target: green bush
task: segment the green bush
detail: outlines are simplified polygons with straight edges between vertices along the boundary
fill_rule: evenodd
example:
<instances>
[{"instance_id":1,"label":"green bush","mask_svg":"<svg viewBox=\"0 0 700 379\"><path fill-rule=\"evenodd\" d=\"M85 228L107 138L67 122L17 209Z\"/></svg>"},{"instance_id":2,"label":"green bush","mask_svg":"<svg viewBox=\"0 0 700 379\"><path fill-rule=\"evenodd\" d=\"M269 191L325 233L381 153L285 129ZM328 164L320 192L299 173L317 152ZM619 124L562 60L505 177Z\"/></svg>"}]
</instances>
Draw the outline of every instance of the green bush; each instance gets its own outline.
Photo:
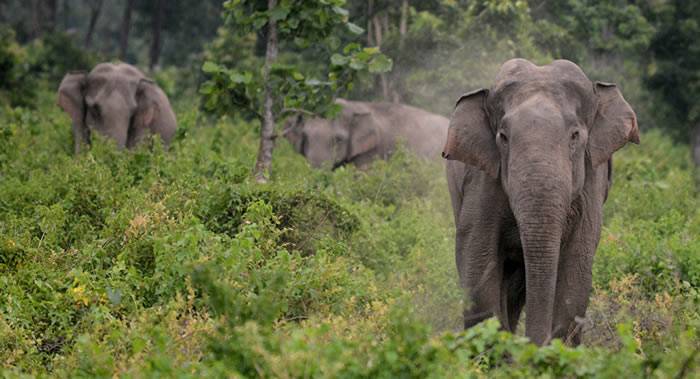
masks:
<instances>
[{"instance_id":1,"label":"green bush","mask_svg":"<svg viewBox=\"0 0 700 379\"><path fill-rule=\"evenodd\" d=\"M58 84L66 73L70 71L81 70L90 71L94 65L98 63L98 57L93 53L88 52L82 47L77 45L72 37L65 33L57 32L53 32L33 41L28 47L28 57L32 73L41 77L49 82Z\"/></svg>"},{"instance_id":2,"label":"green bush","mask_svg":"<svg viewBox=\"0 0 700 379\"><path fill-rule=\"evenodd\" d=\"M271 185L252 183L249 170L256 156L256 124L224 118L212 122L200 117L193 103L178 109L179 136L166 153L158 143L131 151L118 151L112 143L96 136L90 150L76 157L71 154L70 119L53 104L53 93L38 92L39 113L19 108L0 114L0 372L3 376L86 377L106 376L251 377L666 377L697 374L700 291L698 256L700 219L686 148L657 133L645 133L641 147L626 148L615 157L614 185L604 211L606 219L594 268L594 290L584 332L586 347L570 349L557 342L538 349L521 337L500 331L494 320L460 333L463 300L454 265L454 228L443 163L425 162L404 151L363 171L349 166L331 172L314 170L284 141L279 141Z\"/></svg>"},{"instance_id":3,"label":"green bush","mask_svg":"<svg viewBox=\"0 0 700 379\"><path fill-rule=\"evenodd\" d=\"M4 25L0 25L0 110L9 106L29 106L33 105L35 96L34 89L36 82L30 74L27 59L27 53L25 49L18 45L15 39L14 31ZM0 131L5 132L3 127Z\"/></svg>"}]
</instances>

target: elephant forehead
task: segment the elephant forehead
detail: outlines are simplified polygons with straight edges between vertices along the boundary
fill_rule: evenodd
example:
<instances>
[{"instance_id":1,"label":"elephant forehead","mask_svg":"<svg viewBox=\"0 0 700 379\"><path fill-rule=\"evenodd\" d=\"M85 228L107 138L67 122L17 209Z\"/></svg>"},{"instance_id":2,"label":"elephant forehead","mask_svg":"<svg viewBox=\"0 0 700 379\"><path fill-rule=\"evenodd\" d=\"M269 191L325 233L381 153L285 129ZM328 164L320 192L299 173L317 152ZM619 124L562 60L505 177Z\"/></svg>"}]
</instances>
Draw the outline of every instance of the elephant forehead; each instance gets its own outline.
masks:
<instances>
[{"instance_id":1,"label":"elephant forehead","mask_svg":"<svg viewBox=\"0 0 700 379\"><path fill-rule=\"evenodd\" d=\"M547 65L537 66L524 59L515 59L505 62L497 75L491 92L495 94L507 94L521 90L535 89L541 91L561 92L570 95L577 95L581 97L593 97L594 91L592 83L578 65L568 60L556 60Z\"/></svg>"},{"instance_id":2,"label":"elephant forehead","mask_svg":"<svg viewBox=\"0 0 700 379\"><path fill-rule=\"evenodd\" d=\"M554 75L549 72L530 75L525 75L521 78L513 79L494 85L488 97L487 102L490 113L497 117L502 117L508 112L525 104L536 107L542 105L543 101L533 101L533 99L546 99L548 104L554 104L560 111L564 113L577 115L580 119L588 121L595 108L595 96L592 89L592 84Z\"/></svg>"},{"instance_id":3,"label":"elephant forehead","mask_svg":"<svg viewBox=\"0 0 700 379\"><path fill-rule=\"evenodd\" d=\"M136 107L135 95L136 89L138 85L137 81L130 77L125 77L121 75L110 73L99 73L95 74L91 73L88 78L86 96L85 96L87 104L98 102L106 101L107 99L118 98L125 102L128 107Z\"/></svg>"}]
</instances>

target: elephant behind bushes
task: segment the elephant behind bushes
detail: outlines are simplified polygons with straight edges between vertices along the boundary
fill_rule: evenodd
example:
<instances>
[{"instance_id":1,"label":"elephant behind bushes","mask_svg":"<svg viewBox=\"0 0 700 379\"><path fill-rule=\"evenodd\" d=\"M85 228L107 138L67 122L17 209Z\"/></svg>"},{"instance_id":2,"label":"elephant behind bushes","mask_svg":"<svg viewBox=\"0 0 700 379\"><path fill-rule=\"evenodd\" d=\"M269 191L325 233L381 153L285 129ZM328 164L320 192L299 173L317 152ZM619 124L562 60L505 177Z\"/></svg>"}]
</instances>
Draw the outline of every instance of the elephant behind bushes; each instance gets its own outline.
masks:
<instances>
[{"instance_id":1,"label":"elephant behind bushes","mask_svg":"<svg viewBox=\"0 0 700 379\"><path fill-rule=\"evenodd\" d=\"M342 112L333 120L298 115L288 119L285 128L285 136L292 144L297 152L305 156L312 166L319 167L328 163L334 168L350 163L362 167L376 159L387 159L396 148L398 143L403 142L409 150L420 156L439 159L442 146L447 135L448 119L421 109L402 104L362 102L339 99L335 102L343 107Z\"/></svg>"},{"instance_id":2,"label":"elephant behind bushes","mask_svg":"<svg viewBox=\"0 0 700 379\"><path fill-rule=\"evenodd\" d=\"M151 134L159 135L167 147L176 133L177 123L175 115L165 93L151 80L135 67L122 63L102 63L97 65L89 72L69 72L63 79L58 90L58 105L71 117L74 142L74 150L77 155L82 145L90 143L90 134L95 131L113 140L119 148L132 148Z\"/></svg>"}]
</instances>

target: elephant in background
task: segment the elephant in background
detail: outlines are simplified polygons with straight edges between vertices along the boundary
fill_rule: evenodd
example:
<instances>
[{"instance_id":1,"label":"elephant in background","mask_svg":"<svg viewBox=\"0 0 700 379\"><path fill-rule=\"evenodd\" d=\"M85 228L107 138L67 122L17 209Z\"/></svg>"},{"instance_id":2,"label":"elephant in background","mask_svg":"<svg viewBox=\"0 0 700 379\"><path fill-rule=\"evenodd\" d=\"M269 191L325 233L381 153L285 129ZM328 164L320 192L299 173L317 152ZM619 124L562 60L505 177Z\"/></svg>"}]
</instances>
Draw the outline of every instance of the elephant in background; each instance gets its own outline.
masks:
<instances>
[{"instance_id":1,"label":"elephant in background","mask_svg":"<svg viewBox=\"0 0 700 379\"><path fill-rule=\"evenodd\" d=\"M71 72L65 75L58 90L56 103L71 117L75 152L79 153L82 144L90 144L90 135L94 130L115 141L119 148L132 148L150 134L159 135L167 147L175 134L177 124L175 115L166 95L153 81L149 79L138 69L128 64L100 63L89 72Z\"/></svg>"},{"instance_id":2,"label":"elephant in background","mask_svg":"<svg viewBox=\"0 0 700 379\"><path fill-rule=\"evenodd\" d=\"M397 143L404 142L408 149L421 156L428 158L438 158L444 141L447 135L448 119L411 106L392 103L372 103L339 99L335 102L341 105L343 109L339 116L332 120L315 117L311 118L301 115L290 117L285 124L285 136L292 144L297 152L305 156L312 166L320 167L324 164L330 164L334 169L345 164L351 163L361 167L378 158L387 159L396 148Z\"/></svg>"},{"instance_id":3,"label":"elephant in background","mask_svg":"<svg viewBox=\"0 0 700 379\"><path fill-rule=\"evenodd\" d=\"M635 113L614 84L590 81L577 64L564 60L557 60L548 65L538 66L524 59L513 59L503 64L490 90L482 89L464 95L459 99L452 115L443 156L447 159L447 175L456 224L456 262L461 284L469 293L470 302L464 313L464 326L468 328L491 316L497 316L505 329L515 331L521 311L526 308L525 333L535 344L546 344L553 338L560 338L570 345L580 344L581 326L577 319L585 316L592 284L592 263L600 236L603 206L611 184L613 153L629 142L639 144L639 133Z\"/></svg>"}]
</instances>

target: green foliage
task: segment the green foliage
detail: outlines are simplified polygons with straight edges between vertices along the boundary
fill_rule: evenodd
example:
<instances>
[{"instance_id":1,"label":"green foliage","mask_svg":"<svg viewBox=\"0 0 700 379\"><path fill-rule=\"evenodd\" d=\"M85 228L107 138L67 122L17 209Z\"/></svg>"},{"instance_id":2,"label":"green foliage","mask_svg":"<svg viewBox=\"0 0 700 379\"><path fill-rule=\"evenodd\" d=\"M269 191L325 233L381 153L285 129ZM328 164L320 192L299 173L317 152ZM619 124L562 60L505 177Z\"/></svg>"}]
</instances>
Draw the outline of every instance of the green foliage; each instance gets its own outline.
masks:
<instances>
[{"instance_id":1,"label":"green foliage","mask_svg":"<svg viewBox=\"0 0 700 379\"><path fill-rule=\"evenodd\" d=\"M159 376L468 377L576 377L675 376L684 368L690 376L698 371L697 342L700 266L696 257L699 214L684 150L657 133L644 134L642 148L628 148L616 157L615 182L606 207L606 222L594 268L595 287L584 337L588 347L570 349L557 342L539 349L524 339L501 331L494 320L460 333L463 294L457 283L453 254L454 232L443 166L417 159L403 149L390 160L377 162L364 172L348 166L331 172L314 170L285 142L280 143L273 184L251 184L247 169L255 156L255 127L245 122L224 118L205 128L192 105L177 111L183 133L166 154L158 144L127 152L117 150L110 142L96 137L91 149L77 158L70 153L70 120L52 102L52 92L38 97L41 113L17 109L1 115L0 204L0 371L5 376Z\"/></svg>"},{"instance_id":2,"label":"green foliage","mask_svg":"<svg viewBox=\"0 0 700 379\"><path fill-rule=\"evenodd\" d=\"M189 86L198 79L171 67L154 76L169 95L175 95L179 132L168 153L156 142L133 151L121 151L97 135L90 150L75 158L71 153L70 119L55 105L54 89L65 71L92 65L94 60L57 32L21 47L10 31L0 31L0 351L0 377L494 377L693 377L699 375L700 281L700 210L685 146L677 146L661 132L644 132L641 147L629 147L615 155L613 187L605 207L605 222L594 266L594 289L584 326L584 347L572 349L558 341L538 349L523 337L502 332L494 319L460 332L464 299L454 266L454 230L443 165L417 159L404 150L364 171L346 166L331 172L314 170L280 138L272 184L253 184L248 175L257 151L256 124L241 120L261 113L259 42L267 19L277 20L283 40L270 85L281 95L274 112L298 107L331 116L331 98L348 90L367 99L378 81L362 72L381 73L398 83L404 101L448 113L457 94L489 83L502 61L520 55L542 64L559 57L575 59L594 80L618 81L644 127L658 123L671 111L693 117L695 6L688 2L568 1L564 2L484 1L411 1L406 35L400 36L396 2L376 0L374 13L387 12L389 23L381 49L357 45L359 29L348 17L365 26L366 1L282 1L269 13L260 1L227 1L228 26L219 29L204 58L188 55L206 32L182 45L173 43L204 23L211 33L213 1L189 13L185 2L169 2L184 25L179 32L167 20L164 54L174 60L209 61L202 66L210 81L200 89L212 108L235 117L205 118L195 108ZM146 29L146 3L138 3L135 31ZM665 101L660 103L642 85L646 74ZM650 40L655 59L644 56ZM138 39L131 52L144 50ZM32 112L16 105L38 107Z\"/></svg>"},{"instance_id":3,"label":"green foliage","mask_svg":"<svg viewBox=\"0 0 700 379\"><path fill-rule=\"evenodd\" d=\"M229 114L243 111L245 116L261 119L264 100L263 87L268 86L278 99L274 104L273 114L279 116L302 110L328 116L336 114L339 110L333 103L333 99L351 89L359 73L365 71L372 73L386 72L391 69L392 62L376 48L362 48L358 43L349 43L342 50L333 54L321 70L322 75L307 69L303 69L301 64L275 63L271 67L269 80L265 83L260 69L254 70L239 61L232 67L225 65L227 58L224 62L206 61L201 69L210 76L210 80L203 84L200 93L205 96L207 109L218 113ZM274 9L260 8L256 1L231 0L224 4L226 18L240 34L260 32L270 20L276 21L280 43L290 43L297 48L306 48L313 44L332 46L337 44L333 33L345 26L351 33L358 34L363 30L348 21L348 11L343 8L344 0L315 2L309 1L282 1Z\"/></svg>"},{"instance_id":4,"label":"green foliage","mask_svg":"<svg viewBox=\"0 0 700 379\"><path fill-rule=\"evenodd\" d=\"M679 120L682 124L697 123L700 119L700 107L696 100L696 94L700 84L697 73L700 68L700 43L697 38L700 28L698 21L700 14L700 5L694 2L676 1L668 1L659 5L658 10L655 14L659 29L650 46L654 61L647 83L650 88L659 94L659 101L668 104L671 109L673 120Z\"/></svg>"},{"instance_id":5,"label":"green foliage","mask_svg":"<svg viewBox=\"0 0 700 379\"><path fill-rule=\"evenodd\" d=\"M19 46L15 40L14 32L10 29L0 25L0 110L5 107L12 106L29 106L33 104L34 100L34 87L36 83L29 73L27 59L27 53L25 49Z\"/></svg>"},{"instance_id":6,"label":"green foliage","mask_svg":"<svg viewBox=\"0 0 700 379\"><path fill-rule=\"evenodd\" d=\"M77 46L73 39L66 34L58 32L49 34L40 39L35 40L28 46L29 60L32 74L40 76L44 79L51 83L59 83L65 74L70 71L82 70L89 71L92 67L98 63L97 55L86 51L81 47Z\"/></svg>"}]
</instances>

